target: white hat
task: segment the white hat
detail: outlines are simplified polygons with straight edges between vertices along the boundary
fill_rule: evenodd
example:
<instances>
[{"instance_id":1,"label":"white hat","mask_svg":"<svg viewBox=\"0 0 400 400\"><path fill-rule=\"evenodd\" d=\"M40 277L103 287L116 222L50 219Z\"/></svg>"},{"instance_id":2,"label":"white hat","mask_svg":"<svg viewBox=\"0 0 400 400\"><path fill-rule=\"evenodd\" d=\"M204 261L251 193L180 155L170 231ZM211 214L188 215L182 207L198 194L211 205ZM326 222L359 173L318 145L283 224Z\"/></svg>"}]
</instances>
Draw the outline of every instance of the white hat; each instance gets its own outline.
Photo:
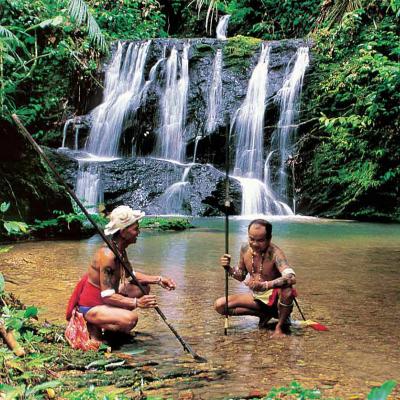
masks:
<instances>
[{"instance_id":1,"label":"white hat","mask_svg":"<svg viewBox=\"0 0 400 400\"><path fill-rule=\"evenodd\" d=\"M139 210L133 210L128 206L122 205L115 208L111 213L109 217L110 221L105 227L104 234L109 235L116 233L119 230L123 229L141 220L145 214L145 213Z\"/></svg>"}]
</instances>

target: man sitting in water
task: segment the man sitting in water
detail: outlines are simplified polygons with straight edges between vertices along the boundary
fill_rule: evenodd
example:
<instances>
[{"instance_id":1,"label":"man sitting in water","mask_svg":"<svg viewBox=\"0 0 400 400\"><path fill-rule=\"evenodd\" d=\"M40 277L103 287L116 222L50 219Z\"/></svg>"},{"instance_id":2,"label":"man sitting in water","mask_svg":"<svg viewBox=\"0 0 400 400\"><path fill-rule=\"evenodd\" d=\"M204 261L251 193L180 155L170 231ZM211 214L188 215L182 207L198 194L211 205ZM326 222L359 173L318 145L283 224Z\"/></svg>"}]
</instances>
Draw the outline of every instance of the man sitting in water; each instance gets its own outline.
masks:
<instances>
[{"instance_id":1,"label":"man sitting in water","mask_svg":"<svg viewBox=\"0 0 400 400\"><path fill-rule=\"evenodd\" d=\"M244 282L253 292L228 296L228 315L250 315L260 317L260 327L264 326L272 317L279 319L271 338L285 337L282 328L292 312L294 295L292 287L296 282L294 270L289 266L285 256L281 249L271 242L272 232L272 226L268 221L261 219L251 221L248 227L248 244L243 245L240 252L240 258L238 266L233 269L230 265L231 256L227 254L223 255L220 260L222 266L235 280L244 281L249 274L249 278ZM225 316L225 297L221 297L215 301L215 308L218 313Z\"/></svg>"},{"instance_id":2,"label":"man sitting in water","mask_svg":"<svg viewBox=\"0 0 400 400\"><path fill-rule=\"evenodd\" d=\"M96 253L93 260L89 266L87 273L78 284L70 300L67 311L67 320L71 317L73 308L78 305L78 311L82 313L88 324L88 328L92 338L101 339L101 329L129 333L136 325L138 321L138 308L153 308L157 306L156 296L150 294L150 284L157 284L168 290L175 290L176 284L172 279L165 277L148 275L138 272L134 272L137 279L145 288L146 295L134 284L128 279L128 275L111 250L105 244ZM106 235L112 235L111 240L122 256L125 262L133 269L127 258L126 250L129 245L135 243L139 234L139 222L144 215L141 211L133 210L127 206L119 206L110 213L110 220L104 231Z\"/></svg>"}]
</instances>

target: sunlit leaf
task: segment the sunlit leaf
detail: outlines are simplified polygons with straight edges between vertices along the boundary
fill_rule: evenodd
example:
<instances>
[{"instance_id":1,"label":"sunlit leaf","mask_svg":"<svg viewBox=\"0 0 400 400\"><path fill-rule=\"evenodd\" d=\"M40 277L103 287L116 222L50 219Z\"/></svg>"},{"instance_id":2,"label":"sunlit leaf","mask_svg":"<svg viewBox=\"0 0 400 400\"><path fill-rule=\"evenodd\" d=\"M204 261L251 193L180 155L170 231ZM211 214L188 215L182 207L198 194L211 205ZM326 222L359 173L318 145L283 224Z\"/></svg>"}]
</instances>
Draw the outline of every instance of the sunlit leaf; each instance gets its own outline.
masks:
<instances>
[{"instance_id":1,"label":"sunlit leaf","mask_svg":"<svg viewBox=\"0 0 400 400\"><path fill-rule=\"evenodd\" d=\"M10 205L10 203L8 202L5 202L1 203L0 207L0 211L3 213L4 213L9 209Z\"/></svg>"},{"instance_id":2,"label":"sunlit leaf","mask_svg":"<svg viewBox=\"0 0 400 400\"><path fill-rule=\"evenodd\" d=\"M389 395L397 384L396 381L392 380L387 380L389 381L384 382L381 387L376 387L372 389L367 398L369 400L386 400Z\"/></svg>"},{"instance_id":3,"label":"sunlit leaf","mask_svg":"<svg viewBox=\"0 0 400 400\"><path fill-rule=\"evenodd\" d=\"M30 306L25 310L24 315L25 318L36 317L38 313L38 308L34 306Z\"/></svg>"}]
</instances>

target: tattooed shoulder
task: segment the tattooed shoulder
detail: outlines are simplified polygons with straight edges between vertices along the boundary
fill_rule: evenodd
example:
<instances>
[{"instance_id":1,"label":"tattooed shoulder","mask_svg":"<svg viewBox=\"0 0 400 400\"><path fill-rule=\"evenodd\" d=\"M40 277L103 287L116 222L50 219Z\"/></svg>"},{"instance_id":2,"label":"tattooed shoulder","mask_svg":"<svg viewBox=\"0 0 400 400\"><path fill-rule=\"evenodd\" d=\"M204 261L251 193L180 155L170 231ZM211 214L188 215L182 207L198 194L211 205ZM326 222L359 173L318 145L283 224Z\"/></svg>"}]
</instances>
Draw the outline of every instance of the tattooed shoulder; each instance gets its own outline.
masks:
<instances>
[{"instance_id":1,"label":"tattooed shoulder","mask_svg":"<svg viewBox=\"0 0 400 400\"><path fill-rule=\"evenodd\" d=\"M244 254L248 251L249 247L249 244L247 243L243 243L241 246L240 252L243 254Z\"/></svg>"}]
</instances>

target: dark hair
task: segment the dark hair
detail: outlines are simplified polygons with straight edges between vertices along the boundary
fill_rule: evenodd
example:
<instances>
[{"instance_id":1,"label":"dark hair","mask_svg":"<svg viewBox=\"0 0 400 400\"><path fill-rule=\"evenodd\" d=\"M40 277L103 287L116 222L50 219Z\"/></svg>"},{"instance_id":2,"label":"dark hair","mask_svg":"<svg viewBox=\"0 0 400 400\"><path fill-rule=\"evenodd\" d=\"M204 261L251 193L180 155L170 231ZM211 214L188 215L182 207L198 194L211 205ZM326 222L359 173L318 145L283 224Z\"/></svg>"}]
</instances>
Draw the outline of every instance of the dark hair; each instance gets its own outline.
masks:
<instances>
[{"instance_id":1,"label":"dark hair","mask_svg":"<svg viewBox=\"0 0 400 400\"><path fill-rule=\"evenodd\" d=\"M250 222L248 226L248 231L249 231L252 225L260 225L264 227L266 232L266 239L271 239L272 235L272 224L266 220L264 219L255 219Z\"/></svg>"}]
</instances>

